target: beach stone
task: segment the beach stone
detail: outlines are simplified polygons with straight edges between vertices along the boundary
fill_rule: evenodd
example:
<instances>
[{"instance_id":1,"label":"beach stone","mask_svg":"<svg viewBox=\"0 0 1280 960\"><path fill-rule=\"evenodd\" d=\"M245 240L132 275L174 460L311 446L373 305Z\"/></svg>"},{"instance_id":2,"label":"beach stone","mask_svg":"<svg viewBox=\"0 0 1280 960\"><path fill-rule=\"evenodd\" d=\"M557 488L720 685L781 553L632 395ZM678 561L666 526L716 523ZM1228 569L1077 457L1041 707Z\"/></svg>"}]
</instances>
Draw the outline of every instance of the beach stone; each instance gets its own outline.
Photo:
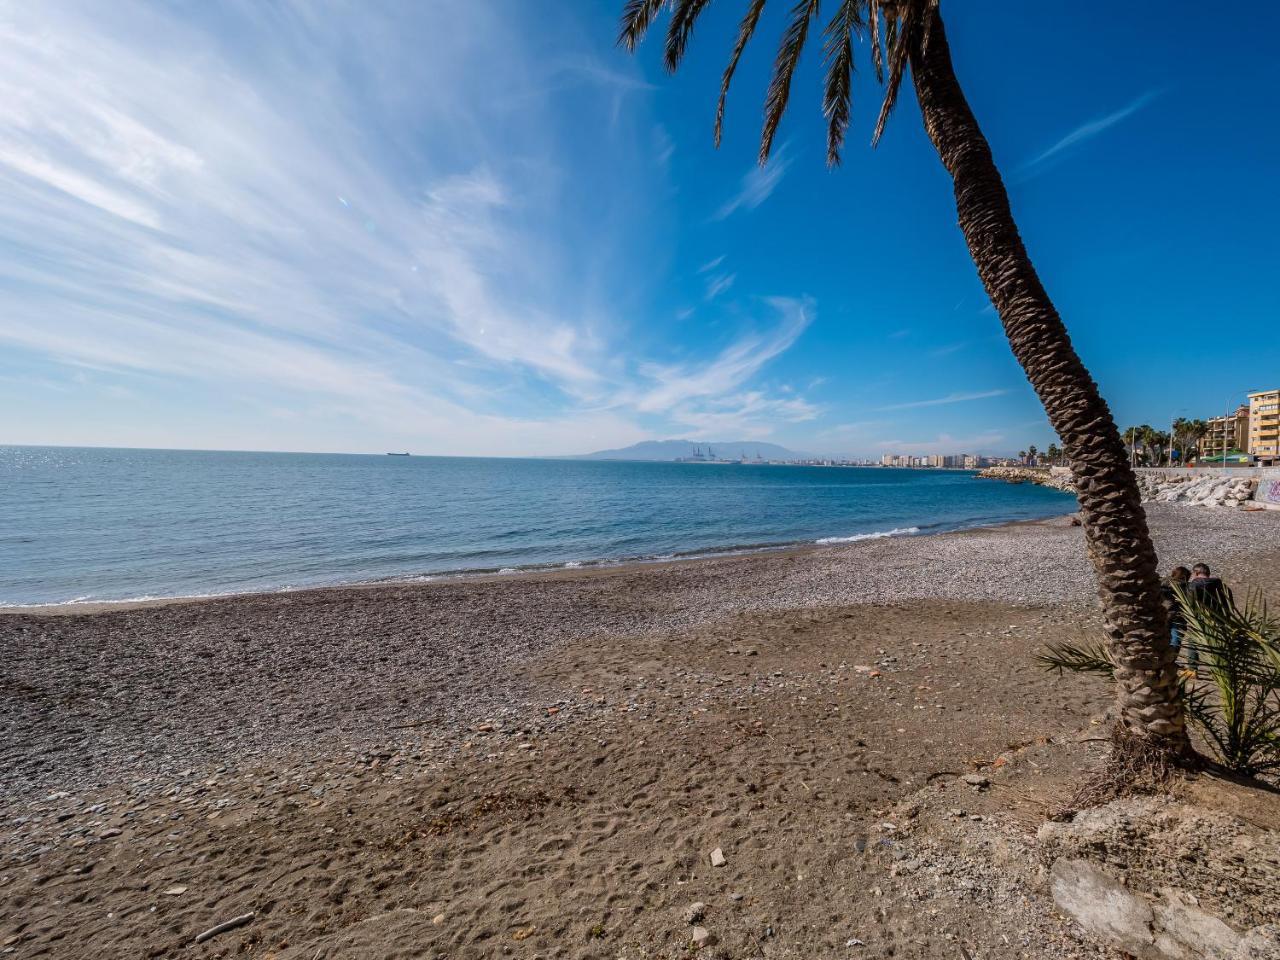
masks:
<instances>
[{"instance_id":1,"label":"beach stone","mask_svg":"<svg viewBox=\"0 0 1280 960\"><path fill-rule=\"evenodd\" d=\"M713 935L706 927L700 926L695 926L691 933L691 939L693 946L697 949L714 944L715 940Z\"/></svg>"},{"instance_id":2,"label":"beach stone","mask_svg":"<svg viewBox=\"0 0 1280 960\"><path fill-rule=\"evenodd\" d=\"M1191 957L1227 960L1235 951L1241 939L1240 934L1221 920L1192 905L1174 891L1166 891L1167 901L1156 904L1154 910L1156 927L1159 931L1155 940L1155 948L1160 953L1173 958Z\"/></svg>"},{"instance_id":3,"label":"beach stone","mask_svg":"<svg viewBox=\"0 0 1280 960\"><path fill-rule=\"evenodd\" d=\"M1071 917L1089 934L1119 949L1141 957L1151 957L1154 944L1152 929L1154 914L1149 904L1126 889L1114 879L1095 866L1083 860L1062 858L1054 863L1051 870L1051 889L1054 902L1061 911Z\"/></svg>"},{"instance_id":4,"label":"beach stone","mask_svg":"<svg viewBox=\"0 0 1280 960\"><path fill-rule=\"evenodd\" d=\"M1280 924L1267 924L1252 929L1241 938L1230 960L1280 960Z\"/></svg>"},{"instance_id":5,"label":"beach stone","mask_svg":"<svg viewBox=\"0 0 1280 960\"><path fill-rule=\"evenodd\" d=\"M981 790L988 788L990 785L990 779L984 775L975 773L973 774L967 774L962 777L963 782L976 789Z\"/></svg>"},{"instance_id":6,"label":"beach stone","mask_svg":"<svg viewBox=\"0 0 1280 960\"><path fill-rule=\"evenodd\" d=\"M695 924L705 916L707 907L705 903L698 901L690 905L685 912L685 921L690 924Z\"/></svg>"},{"instance_id":7,"label":"beach stone","mask_svg":"<svg viewBox=\"0 0 1280 960\"><path fill-rule=\"evenodd\" d=\"M710 853L710 862L713 867L720 867L726 864L726 858L721 848L717 847Z\"/></svg>"}]
</instances>

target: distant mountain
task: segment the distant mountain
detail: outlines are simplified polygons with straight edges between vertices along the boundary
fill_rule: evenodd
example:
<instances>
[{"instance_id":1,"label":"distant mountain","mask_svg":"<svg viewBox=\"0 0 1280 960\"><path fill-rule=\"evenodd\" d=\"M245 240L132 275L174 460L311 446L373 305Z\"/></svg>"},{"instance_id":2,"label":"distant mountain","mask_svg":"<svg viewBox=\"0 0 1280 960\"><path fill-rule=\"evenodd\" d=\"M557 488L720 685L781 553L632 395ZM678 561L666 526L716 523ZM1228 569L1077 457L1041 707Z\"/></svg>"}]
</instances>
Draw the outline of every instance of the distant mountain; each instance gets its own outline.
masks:
<instances>
[{"instance_id":1,"label":"distant mountain","mask_svg":"<svg viewBox=\"0 0 1280 960\"><path fill-rule=\"evenodd\" d=\"M811 455L793 451L776 444L757 441L715 441L665 440L661 441L645 441L620 449L604 450L578 456L573 459L669 461L695 458L700 455L706 459L733 460L741 459L786 460L808 459Z\"/></svg>"}]
</instances>

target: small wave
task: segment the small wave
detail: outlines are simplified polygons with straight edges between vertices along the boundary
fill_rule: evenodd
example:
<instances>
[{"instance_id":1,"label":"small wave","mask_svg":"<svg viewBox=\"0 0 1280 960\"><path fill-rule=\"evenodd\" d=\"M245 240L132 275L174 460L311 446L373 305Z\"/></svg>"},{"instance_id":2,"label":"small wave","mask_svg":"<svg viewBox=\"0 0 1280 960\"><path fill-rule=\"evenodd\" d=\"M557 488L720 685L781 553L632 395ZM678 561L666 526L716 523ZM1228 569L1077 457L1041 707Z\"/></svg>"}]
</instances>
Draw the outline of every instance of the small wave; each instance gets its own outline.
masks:
<instances>
[{"instance_id":1,"label":"small wave","mask_svg":"<svg viewBox=\"0 0 1280 960\"><path fill-rule=\"evenodd\" d=\"M516 568L510 567L504 567L496 571L500 574L514 574L518 572Z\"/></svg>"},{"instance_id":2,"label":"small wave","mask_svg":"<svg viewBox=\"0 0 1280 960\"><path fill-rule=\"evenodd\" d=\"M920 533L920 528L914 526L906 528L895 528L888 531L879 531L842 537L834 537L820 538L814 542L820 544L827 544L848 543L869 540L912 535Z\"/></svg>"},{"instance_id":3,"label":"small wave","mask_svg":"<svg viewBox=\"0 0 1280 960\"><path fill-rule=\"evenodd\" d=\"M569 561L564 564L565 568L569 569L573 569L580 568L583 564L579 561Z\"/></svg>"}]
</instances>

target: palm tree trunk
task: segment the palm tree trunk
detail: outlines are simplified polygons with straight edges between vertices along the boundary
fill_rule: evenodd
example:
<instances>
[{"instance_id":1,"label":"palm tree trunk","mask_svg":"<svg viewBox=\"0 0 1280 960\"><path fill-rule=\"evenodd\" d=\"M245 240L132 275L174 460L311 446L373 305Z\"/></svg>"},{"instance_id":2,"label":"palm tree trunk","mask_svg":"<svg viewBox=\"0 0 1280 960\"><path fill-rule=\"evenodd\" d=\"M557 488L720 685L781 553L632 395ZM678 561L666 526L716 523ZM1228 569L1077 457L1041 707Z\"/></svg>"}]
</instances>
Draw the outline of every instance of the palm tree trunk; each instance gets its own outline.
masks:
<instances>
[{"instance_id":1,"label":"palm tree trunk","mask_svg":"<svg viewBox=\"0 0 1280 960\"><path fill-rule=\"evenodd\" d=\"M1161 751L1183 756L1189 749L1155 554L1135 478L1113 418L1093 379L1077 355L1062 320L1045 291L1020 238L1001 177L989 147L967 103L954 72L941 18L933 9L911 50L912 76L927 133L953 179L959 223L986 290L998 312L1014 354L1037 393L1062 443L1075 480L1089 553L1096 575L1110 643L1117 663L1118 708L1123 731Z\"/></svg>"}]
</instances>

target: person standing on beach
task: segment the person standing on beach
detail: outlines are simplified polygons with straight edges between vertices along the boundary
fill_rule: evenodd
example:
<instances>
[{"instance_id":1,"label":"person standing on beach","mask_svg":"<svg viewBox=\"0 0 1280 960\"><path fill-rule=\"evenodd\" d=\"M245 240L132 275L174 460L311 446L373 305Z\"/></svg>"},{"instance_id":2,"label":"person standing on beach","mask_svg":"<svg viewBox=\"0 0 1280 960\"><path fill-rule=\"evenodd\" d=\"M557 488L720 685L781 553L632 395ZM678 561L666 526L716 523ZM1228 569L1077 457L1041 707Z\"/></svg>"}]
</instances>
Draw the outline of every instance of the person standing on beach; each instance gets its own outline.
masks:
<instances>
[{"instance_id":1,"label":"person standing on beach","mask_svg":"<svg viewBox=\"0 0 1280 960\"><path fill-rule=\"evenodd\" d=\"M1189 598L1201 604L1227 607L1234 604L1233 595L1220 578L1212 575L1209 566L1204 563L1197 563L1192 567L1191 578L1186 587Z\"/></svg>"},{"instance_id":2,"label":"person standing on beach","mask_svg":"<svg viewBox=\"0 0 1280 960\"><path fill-rule=\"evenodd\" d=\"M1191 572L1191 578L1186 585L1185 592L1189 602L1209 608L1227 609L1234 604L1234 598L1231 591L1220 578L1212 575L1208 565L1202 562L1194 565ZM1188 643L1187 660L1189 668L1194 671L1198 666L1199 659L1197 649L1193 643Z\"/></svg>"},{"instance_id":3,"label":"person standing on beach","mask_svg":"<svg viewBox=\"0 0 1280 960\"><path fill-rule=\"evenodd\" d=\"M1182 635L1185 630L1186 624L1178 592L1186 590L1192 573L1184 566L1179 565L1173 568L1162 586L1162 592L1166 607L1171 634L1170 645L1177 657L1180 648Z\"/></svg>"}]
</instances>

